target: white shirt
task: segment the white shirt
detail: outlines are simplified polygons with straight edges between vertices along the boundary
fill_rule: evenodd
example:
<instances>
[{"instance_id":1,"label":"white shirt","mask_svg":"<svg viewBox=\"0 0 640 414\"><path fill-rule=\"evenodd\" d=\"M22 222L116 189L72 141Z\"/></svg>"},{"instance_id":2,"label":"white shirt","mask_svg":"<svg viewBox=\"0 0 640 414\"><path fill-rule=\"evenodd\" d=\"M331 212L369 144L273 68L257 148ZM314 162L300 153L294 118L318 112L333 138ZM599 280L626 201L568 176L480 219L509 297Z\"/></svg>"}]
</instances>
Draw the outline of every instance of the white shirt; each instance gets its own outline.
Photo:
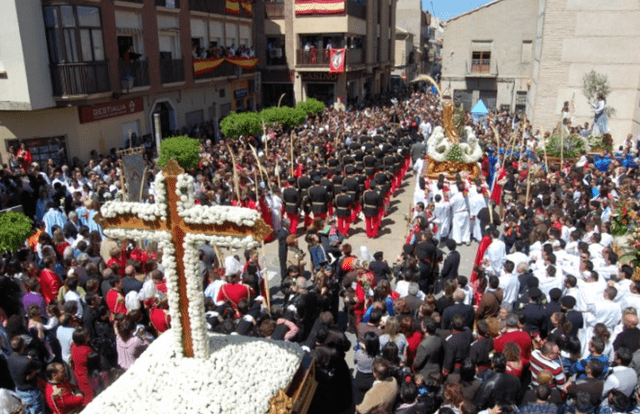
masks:
<instances>
[{"instance_id":1,"label":"white shirt","mask_svg":"<svg viewBox=\"0 0 640 414\"><path fill-rule=\"evenodd\" d=\"M598 323L604 323L611 332L613 332L615 328L621 321L622 313L619 305L611 300L600 300L596 302L588 304L588 309L593 315L595 319Z\"/></svg>"},{"instance_id":2,"label":"white shirt","mask_svg":"<svg viewBox=\"0 0 640 414\"><path fill-rule=\"evenodd\" d=\"M227 281L221 279L217 279L209 284L206 288L204 293L206 297L212 298L215 302L216 301L216 305L218 305L224 303L224 300L219 303L215 300L217 300L218 294L220 289L223 285L227 283Z\"/></svg>"},{"instance_id":3,"label":"white shirt","mask_svg":"<svg viewBox=\"0 0 640 414\"><path fill-rule=\"evenodd\" d=\"M71 360L71 345L73 341L72 336L76 328L70 327L65 327L61 325L57 328L56 332L56 336L60 344L62 357L65 362L69 364Z\"/></svg>"},{"instance_id":4,"label":"white shirt","mask_svg":"<svg viewBox=\"0 0 640 414\"><path fill-rule=\"evenodd\" d=\"M500 277L500 286L503 290L503 303L513 304L517 300L520 284L517 276L512 273L506 273L504 271Z\"/></svg>"},{"instance_id":5,"label":"white shirt","mask_svg":"<svg viewBox=\"0 0 640 414\"><path fill-rule=\"evenodd\" d=\"M79 294L76 292L70 290L69 289L64 296L64 300L65 302L74 301L78 304L78 309L76 315L78 318L82 319L83 313L83 301Z\"/></svg>"},{"instance_id":6,"label":"white shirt","mask_svg":"<svg viewBox=\"0 0 640 414\"><path fill-rule=\"evenodd\" d=\"M515 269L517 269L518 265L522 263L528 264L529 263L529 259L527 255L521 252L515 252L506 256L506 260L508 260L514 263Z\"/></svg>"},{"instance_id":7,"label":"white shirt","mask_svg":"<svg viewBox=\"0 0 640 414\"><path fill-rule=\"evenodd\" d=\"M506 249L505 244L502 240L494 239L485 252L484 259L489 260L491 270L495 275L499 275L506 259Z\"/></svg>"}]
</instances>

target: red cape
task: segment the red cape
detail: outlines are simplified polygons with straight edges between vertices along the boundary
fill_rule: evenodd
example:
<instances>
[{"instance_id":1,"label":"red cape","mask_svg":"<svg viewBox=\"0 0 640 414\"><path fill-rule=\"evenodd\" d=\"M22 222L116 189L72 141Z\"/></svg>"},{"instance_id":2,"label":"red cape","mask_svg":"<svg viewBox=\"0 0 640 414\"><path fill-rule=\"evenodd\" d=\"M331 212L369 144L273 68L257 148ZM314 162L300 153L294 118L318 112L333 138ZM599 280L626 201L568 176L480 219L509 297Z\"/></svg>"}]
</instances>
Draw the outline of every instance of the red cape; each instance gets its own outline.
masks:
<instances>
[{"instance_id":1,"label":"red cape","mask_svg":"<svg viewBox=\"0 0 640 414\"><path fill-rule=\"evenodd\" d=\"M474 283L477 278L477 274L475 271L475 267L481 265L485 253L491 243L491 238L489 235L485 235L482 239L479 245L474 262L474 270L472 271L470 283Z\"/></svg>"}]
</instances>

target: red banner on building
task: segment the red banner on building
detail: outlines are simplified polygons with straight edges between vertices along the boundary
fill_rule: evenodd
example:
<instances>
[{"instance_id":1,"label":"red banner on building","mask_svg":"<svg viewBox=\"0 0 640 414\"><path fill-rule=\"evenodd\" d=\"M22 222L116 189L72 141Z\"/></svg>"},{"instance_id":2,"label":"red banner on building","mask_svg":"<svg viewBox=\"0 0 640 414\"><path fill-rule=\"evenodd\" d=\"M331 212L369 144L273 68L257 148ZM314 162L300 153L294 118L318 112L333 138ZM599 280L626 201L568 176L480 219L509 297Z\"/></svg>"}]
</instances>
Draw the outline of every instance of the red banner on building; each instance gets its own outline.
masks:
<instances>
[{"instance_id":1,"label":"red banner on building","mask_svg":"<svg viewBox=\"0 0 640 414\"><path fill-rule=\"evenodd\" d=\"M241 6L245 13L252 15L252 4L251 0L240 0L240 2Z\"/></svg>"},{"instance_id":2,"label":"red banner on building","mask_svg":"<svg viewBox=\"0 0 640 414\"><path fill-rule=\"evenodd\" d=\"M198 59L194 59L193 63L194 67L194 75L198 76L212 71L218 68L225 61L236 66L241 67L246 70L253 70L259 63L259 59L255 58L231 57L227 58L220 58Z\"/></svg>"},{"instance_id":3,"label":"red banner on building","mask_svg":"<svg viewBox=\"0 0 640 414\"><path fill-rule=\"evenodd\" d=\"M345 12L345 0L295 0L295 11L296 15L325 14L340 14Z\"/></svg>"},{"instance_id":4,"label":"red banner on building","mask_svg":"<svg viewBox=\"0 0 640 414\"><path fill-rule=\"evenodd\" d=\"M345 61L346 49L342 48L343 49L338 49L330 48L330 73L340 73L344 72L345 68Z\"/></svg>"},{"instance_id":5,"label":"red banner on building","mask_svg":"<svg viewBox=\"0 0 640 414\"><path fill-rule=\"evenodd\" d=\"M232 14L239 14L240 12L240 7L239 0L226 0L226 12Z\"/></svg>"},{"instance_id":6,"label":"red banner on building","mask_svg":"<svg viewBox=\"0 0 640 414\"><path fill-rule=\"evenodd\" d=\"M80 123L88 123L121 116L128 115L144 111L144 102L142 96L130 99L125 99L99 104L87 106L78 106Z\"/></svg>"}]
</instances>

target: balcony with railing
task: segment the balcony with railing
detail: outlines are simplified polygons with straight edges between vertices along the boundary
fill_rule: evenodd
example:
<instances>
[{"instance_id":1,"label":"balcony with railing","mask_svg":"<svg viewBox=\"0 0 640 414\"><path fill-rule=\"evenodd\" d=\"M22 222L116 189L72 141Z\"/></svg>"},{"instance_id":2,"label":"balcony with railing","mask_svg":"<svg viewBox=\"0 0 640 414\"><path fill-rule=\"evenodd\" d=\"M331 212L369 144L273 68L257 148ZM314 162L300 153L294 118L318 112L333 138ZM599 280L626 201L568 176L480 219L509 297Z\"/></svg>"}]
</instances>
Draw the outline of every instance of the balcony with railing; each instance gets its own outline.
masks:
<instances>
[{"instance_id":1,"label":"balcony with railing","mask_svg":"<svg viewBox=\"0 0 640 414\"><path fill-rule=\"evenodd\" d=\"M242 69L238 66L233 65L227 62L222 62L220 66L208 72L198 75L194 75L194 80L210 79L222 77L233 76L237 76L242 73Z\"/></svg>"},{"instance_id":2,"label":"balcony with railing","mask_svg":"<svg viewBox=\"0 0 640 414\"><path fill-rule=\"evenodd\" d=\"M183 82L185 80L184 63L183 59L162 59L162 57L159 61L160 64L161 80L163 84L179 82Z\"/></svg>"},{"instance_id":3,"label":"balcony with railing","mask_svg":"<svg viewBox=\"0 0 640 414\"><path fill-rule=\"evenodd\" d=\"M156 6L161 7L179 9L180 7L180 0L155 0L156 4Z\"/></svg>"},{"instance_id":4,"label":"balcony with railing","mask_svg":"<svg viewBox=\"0 0 640 414\"><path fill-rule=\"evenodd\" d=\"M202 12L207 13L222 15L227 15L237 17L251 18L253 16L245 11L241 5L238 11L234 13L227 12L226 6L226 2L221 0L189 0L188 2L190 11Z\"/></svg>"},{"instance_id":5,"label":"balcony with railing","mask_svg":"<svg viewBox=\"0 0 640 414\"><path fill-rule=\"evenodd\" d=\"M107 92L111 90L110 86L108 65L107 61L99 61L101 62L78 63L66 63L52 64L50 68L52 80L54 96L63 96L86 95Z\"/></svg>"},{"instance_id":6,"label":"balcony with railing","mask_svg":"<svg viewBox=\"0 0 640 414\"><path fill-rule=\"evenodd\" d=\"M148 60L144 59L145 60L137 60L128 62L122 61L118 61L120 78L123 91L138 87L148 86L150 85Z\"/></svg>"},{"instance_id":7,"label":"balcony with railing","mask_svg":"<svg viewBox=\"0 0 640 414\"><path fill-rule=\"evenodd\" d=\"M330 63L330 49L320 49L312 48L310 49L298 49L296 55L297 58L296 63L297 66L322 67L328 67ZM360 64L365 63L365 54L363 49L345 49L345 60L346 64Z\"/></svg>"},{"instance_id":8,"label":"balcony with railing","mask_svg":"<svg viewBox=\"0 0 640 414\"><path fill-rule=\"evenodd\" d=\"M284 19L284 2L277 2L269 1L264 3L265 7L265 12L266 18L271 19Z\"/></svg>"}]
</instances>

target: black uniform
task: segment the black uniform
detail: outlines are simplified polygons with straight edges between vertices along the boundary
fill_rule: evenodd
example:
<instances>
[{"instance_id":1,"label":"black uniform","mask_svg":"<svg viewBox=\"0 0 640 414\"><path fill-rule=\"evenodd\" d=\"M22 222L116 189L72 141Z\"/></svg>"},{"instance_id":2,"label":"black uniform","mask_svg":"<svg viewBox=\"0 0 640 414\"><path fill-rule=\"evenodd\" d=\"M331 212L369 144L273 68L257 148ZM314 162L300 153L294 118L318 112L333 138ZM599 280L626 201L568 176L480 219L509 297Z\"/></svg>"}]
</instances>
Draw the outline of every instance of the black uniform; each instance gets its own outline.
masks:
<instances>
[{"instance_id":1,"label":"black uniform","mask_svg":"<svg viewBox=\"0 0 640 414\"><path fill-rule=\"evenodd\" d=\"M351 176L343 180L343 186L347 188L347 194L348 194L354 199L352 200L357 200L360 194L359 189L358 181L355 177Z\"/></svg>"},{"instance_id":2,"label":"black uniform","mask_svg":"<svg viewBox=\"0 0 640 414\"><path fill-rule=\"evenodd\" d=\"M285 204L285 212L289 214L297 214L300 206L301 202L300 196L297 189L293 187L288 187L283 190L283 200Z\"/></svg>"},{"instance_id":3,"label":"black uniform","mask_svg":"<svg viewBox=\"0 0 640 414\"><path fill-rule=\"evenodd\" d=\"M383 199L377 191L373 190L368 190L363 193L362 211L365 217L373 217L378 215L379 210L382 206Z\"/></svg>"},{"instance_id":4,"label":"black uniform","mask_svg":"<svg viewBox=\"0 0 640 414\"><path fill-rule=\"evenodd\" d=\"M353 205L353 198L349 195L345 193L341 193L336 196L334 201L335 207L335 215L338 217L347 217L351 215L351 209Z\"/></svg>"},{"instance_id":5,"label":"black uniform","mask_svg":"<svg viewBox=\"0 0 640 414\"><path fill-rule=\"evenodd\" d=\"M308 193L309 199L311 203L311 210L314 215L319 214L326 214L328 210L328 204L331 200L326 188L320 185L315 185L308 189Z\"/></svg>"}]
</instances>

